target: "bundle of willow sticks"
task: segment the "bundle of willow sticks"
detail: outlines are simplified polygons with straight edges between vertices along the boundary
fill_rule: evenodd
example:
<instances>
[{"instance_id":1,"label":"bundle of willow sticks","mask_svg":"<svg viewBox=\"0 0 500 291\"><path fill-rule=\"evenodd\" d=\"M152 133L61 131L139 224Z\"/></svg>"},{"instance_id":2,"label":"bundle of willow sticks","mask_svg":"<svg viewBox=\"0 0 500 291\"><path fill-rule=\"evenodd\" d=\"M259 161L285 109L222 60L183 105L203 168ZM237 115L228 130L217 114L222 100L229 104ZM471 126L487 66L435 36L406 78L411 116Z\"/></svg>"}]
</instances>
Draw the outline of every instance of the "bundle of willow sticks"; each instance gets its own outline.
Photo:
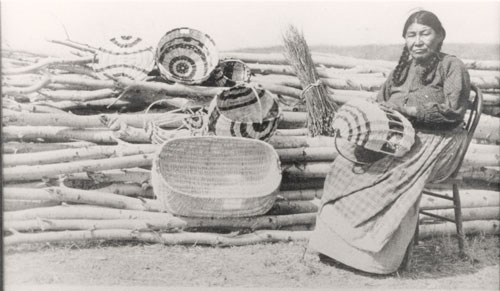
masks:
<instances>
[{"instance_id":1,"label":"bundle of willow sticks","mask_svg":"<svg viewBox=\"0 0 500 291\"><path fill-rule=\"evenodd\" d=\"M174 137L190 133L179 129L190 112L187 108L206 104L225 88L195 86L149 81L100 80L88 65L95 60L91 47L67 41L55 41L77 49L74 58L51 57L24 51L2 50L3 191L5 240L6 245L30 242L44 242L84 240L134 240L172 244L240 245L244 244L307 239L314 225L324 181L330 165L337 155L330 136L309 137L306 126L306 109L296 105L301 95L302 86L283 56L271 54L226 53L222 56L241 59L250 66L254 74L252 81L278 95L284 112L276 133L269 142L276 150L281 160L283 179L274 207L264 216L242 218L208 219L175 216L161 211L150 184L150 167L157 145L153 145L144 124L162 119L163 128ZM500 107L499 63L491 61L467 61L473 82L484 90L486 108L462 167L464 221L465 231L498 233L500 203L498 198L500 137L498 112ZM364 60L312 53L318 72L334 101L340 104L352 98L374 98L376 92L394 63ZM422 217L421 237L454 232L453 226ZM446 216L453 215L452 205L428 199L422 201L422 208ZM147 110L152 103L166 98L152 110Z\"/></svg>"}]
</instances>

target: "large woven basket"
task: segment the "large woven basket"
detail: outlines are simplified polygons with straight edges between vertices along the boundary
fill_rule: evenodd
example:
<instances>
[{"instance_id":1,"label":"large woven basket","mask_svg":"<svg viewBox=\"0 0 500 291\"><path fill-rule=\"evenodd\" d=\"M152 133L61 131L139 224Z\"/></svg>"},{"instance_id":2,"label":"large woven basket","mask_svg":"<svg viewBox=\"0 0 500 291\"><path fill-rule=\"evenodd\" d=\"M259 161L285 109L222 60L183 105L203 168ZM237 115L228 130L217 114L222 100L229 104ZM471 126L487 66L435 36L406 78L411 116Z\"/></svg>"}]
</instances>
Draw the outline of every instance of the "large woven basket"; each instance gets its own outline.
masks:
<instances>
[{"instance_id":1,"label":"large woven basket","mask_svg":"<svg viewBox=\"0 0 500 291\"><path fill-rule=\"evenodd\" d=\"M132 80L142 80L146 78L149 72L153 69L154 63L154 51L152 46L145 44L141 38L128 35L121 35L109 39L106 43L99 47L96 54L98 60L92 66L101 79L126 78Z\"/></svg>"},{"instance_id":2,"label":"large woven basket","mask_svg":"<svg viewBox=\"0 0 500 291\"><path fill-rule=\"evenodd\" d=\"M174 29L168 32L161 38L157 48L155 59L159 70L162 76L169 80L185 84L199 84L209 78L211 73L219 63L219 56L214 41L206 34L200 31L185 27Z\"/></svg>"},{"instance_id":3,"label":"large woven basket","mask_svg":"<svg viewBox=\"0 0 500 291\"><path fill-rule=\"evenodd\" d=\"M154 193L163 206L165 211L180 216L203 217L239 217L261 215L270 210L276 200L276 192L281 182L281 172L279 158L273 147L262 141L242 138L228 137L200 136L202 137L187 137L171 139L164 143L153 161L152 176L152 182Z\"/></svg>"},{"instance_id":4,"label":"large woven basket","mask_svg":"<svg viewBox=\"0 0 500 291\"><path fill-rule=\"evenodd\" d=\"M372 102L361 100L352 100L341 106L335 116L332 122L332 126L337 132L337 137L345 140L348 142L369 150L397 157L401 157L409 151L414 143L415 139L415 131L411 123L401 113Z\"/></svg>"}]
</instances>

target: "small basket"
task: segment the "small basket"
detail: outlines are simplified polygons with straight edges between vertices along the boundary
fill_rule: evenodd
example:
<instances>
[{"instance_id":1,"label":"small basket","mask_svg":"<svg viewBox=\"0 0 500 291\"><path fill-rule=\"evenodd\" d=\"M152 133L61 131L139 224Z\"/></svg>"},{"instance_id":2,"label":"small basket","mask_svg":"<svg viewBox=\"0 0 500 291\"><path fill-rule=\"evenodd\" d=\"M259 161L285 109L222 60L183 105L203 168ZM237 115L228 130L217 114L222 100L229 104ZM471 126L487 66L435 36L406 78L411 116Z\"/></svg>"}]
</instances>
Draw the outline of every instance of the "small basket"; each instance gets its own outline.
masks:
<instances>
[{"instance_id":1,"label":"small basket","mask_svg":"<svg viewBox=\"0 0 500 291\"><path fill-rule=\"evenodd\" d=\"M242 217L266 214L272 207L276 198L276 194L281 182L281 173L279 157L273 147L262 141L240 138L226 137L202 136L200 137L187 137L171 139L164 143L153 160L152 175L151 179L155 195L167 212L180 216L203 217Z\"/></svg>"},{"instance_id":2,"label":"small basket","mask_svg":"<svg viewBox=\"0 0 500 291\"><path fill-rule=\"evenodd\" d=\"M258 88L254 88L246 84L242 84L231 88L222 92L213 99L208 109L208 132L218 136L229 136L251 138L265 141L269 140L276 131L281 115L281 110L277 100L269 91Z\"/></svg>"},{"instance_id":3,"label":"small basket","mask_svg":"<svg viewBox=\"0 0 500 291\"><path fill-rule=\"evenodd\" d=\"M232 87L238 84L245 83L249 83L251 76L251 71L250 67L241 60L229 58L221 60L213 71L208 79L201 84L204 86L215 87Z\"/></svg>"},{"instance_id":4,"label":"small basket","mask_svg":"<svg viewBox=\"0 0 500 291\"><path fill-rule=\"evenodd\" d=\"M97 62L92 65L93 69L101 79L127 78L127 79L140 81L145 79L154 66L154 51L152 47L145 44L141 38L127 35L110 38L108 42L97 50Z\"/></svg>"},{"instance_id":5,"label":"small basket","mask_svg":"<svg viewBox=\"0 0 500 291\"><path fill-rule=\"evenodd\" d=\"M200 31L186 27L182 27L167 32L161 39L158 45L155 58L159 70L162 76L169 80L190 85L199 84L209 78L211 73L219 63L219 56L214 41L206 34Z\"/></svg>"},{"instance_id":6,"label":"small basket","mask_svg":"<svg viewBox=\"0 0 500 291\"><path fill-rule=\"evenodd\" d=\"M249 66L241 60L237 59L227 58L229 59L223 59L220 63L224 76L230 80L237 82L243 82L248 83L251 78L251 70Z\"/></svg>"}]
</instances>

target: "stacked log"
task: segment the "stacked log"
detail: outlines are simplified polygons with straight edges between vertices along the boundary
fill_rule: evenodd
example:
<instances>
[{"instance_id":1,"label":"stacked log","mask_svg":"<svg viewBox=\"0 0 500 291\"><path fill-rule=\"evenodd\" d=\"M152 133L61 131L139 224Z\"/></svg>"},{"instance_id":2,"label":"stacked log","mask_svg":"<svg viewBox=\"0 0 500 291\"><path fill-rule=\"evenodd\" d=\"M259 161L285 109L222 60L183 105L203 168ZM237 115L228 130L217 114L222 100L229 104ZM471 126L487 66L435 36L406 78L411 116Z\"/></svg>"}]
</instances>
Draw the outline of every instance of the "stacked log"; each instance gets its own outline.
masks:
<instances>
[{"instance_id":1,"label":"stacked log","mask_svg":"<svg viewBox=\"0 0 500 291\"><path fill-rule=\"evenodd\" d=\"M25 52L4 51L2 56L5 69L2 77L4 210L5 244L96 239L135 240L171 244L241 245L251 243L307 239L314 226L325 178L337 154L330 137L309 137L305 126L306 114L297 102L303 88L282 56L230 53L223 55L244 60L255 74L253 82L279 95L284 114L276 133L269 142L279 155L283 173L283 179L274 207L263 216L240 218L206 218L178 217L162 212L150 184L150 166L158 146L152 144L144 125L161 119L172 136L189 135L187 131L179 130L188 114L187 110L172 114L172 109L205 104L225 88L194 86L153 82L98 79L88 65L93 59L79 46L79 58L56 59ZM497 196L500 179L500 135L498 113L500 102L497 62L467 62L473 82L485 91L485 110L461 169L464 228L468 233L481 232L498 233L500 203ZM360 60L329 55L313 55L319 73L336 102L342 103L353 98L373 98L394 64L390 62ZM450 232L449 225L421 215L421 237ZM449 217L453 216L453 205L423 197L421 206L432 213ZM146 108L152 103L166 97L166 103L147 113ZM434 185L443 193L450 194L442 185Z\"/></svg>"}]
</instances>

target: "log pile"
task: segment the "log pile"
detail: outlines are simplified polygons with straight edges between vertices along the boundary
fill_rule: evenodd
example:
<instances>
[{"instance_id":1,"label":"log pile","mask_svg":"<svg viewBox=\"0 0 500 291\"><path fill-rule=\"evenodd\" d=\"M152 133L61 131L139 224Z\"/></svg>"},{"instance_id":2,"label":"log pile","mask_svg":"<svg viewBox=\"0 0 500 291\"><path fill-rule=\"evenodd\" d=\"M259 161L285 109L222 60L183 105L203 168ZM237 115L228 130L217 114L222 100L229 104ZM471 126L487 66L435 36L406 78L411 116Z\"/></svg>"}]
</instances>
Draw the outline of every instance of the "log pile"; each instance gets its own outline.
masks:
<instances>
[{"instance_id":1,"label":"log pile","mask_svg":"<svg viewBox=\"0 0 500 291\"><path fill-rule=\"evenodd\" d=\"M6 245L30 242L46 242L84 240L133 240L169 244L241 245L245 244L306 239L313 228L325 178L331 163L337 156L331 137L310 137L306 128L306 114L304 106L299 102L302 86L283 56L274 54L224 53L223 56L242 60L251 68L254 75L251 81L278 95L284 112L277 131L269 142L276 150L281 160L283 179L276 203L265 216L227 219L178 217L162 212L150 183L150 166L158 145L153 145L145 124L160 120L172 137L190 134L185 130L179 130L190 113L189 109L208 104L214 96L226 88L182 85L151 81L100 80L89 66L95 59L93 48L68 41L55 41L78 50L72 59L51 57L23 51L2 50L2 87L4 240ZM467 233L483 232L498 233L500 203L498 197L500 178L500 94L499 63L491 61L466 61L474 84L483 90L485 98L485 110L461 169L464 228ZM318 73L334 101L341 104L353 98L373 98L395 63L364 60L313 53ZM421 237L454 232L454 226L434 221L431 217L421 216ZM436 214L452 217L453 205L425 197L421 202L422 208ZM441 185L433 186L448 195L451 190ZM164 99L153 110L148 110L151 103Z\"/></svg>"}]
</instances>

